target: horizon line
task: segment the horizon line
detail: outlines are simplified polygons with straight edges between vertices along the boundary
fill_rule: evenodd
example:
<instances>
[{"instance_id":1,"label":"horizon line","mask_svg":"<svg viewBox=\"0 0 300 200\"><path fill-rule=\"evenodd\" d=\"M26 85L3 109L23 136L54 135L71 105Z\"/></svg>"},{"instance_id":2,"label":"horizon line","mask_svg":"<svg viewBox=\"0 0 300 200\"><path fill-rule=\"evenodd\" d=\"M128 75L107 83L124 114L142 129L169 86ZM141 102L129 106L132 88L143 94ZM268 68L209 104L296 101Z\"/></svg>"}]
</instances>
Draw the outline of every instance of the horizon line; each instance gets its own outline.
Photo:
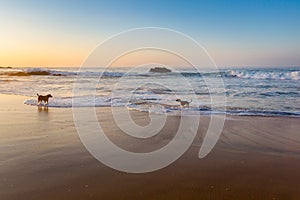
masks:
<instances>
[{"instance_id":1,"label":"horizon line","mask_svg":"<svg viewBox=\"0 0 300 200\"><path fill-rule=\"evenodd\" d=\"M217 65L218 68L296 68L300 67L300 65L283 65L285 66L279 65L253 65L247 66L239 65L223 66L219 66ZM11 65L4 66L0 65L0 68L39 68L79 68L83 66L9 66ZM136 66L109 66L109 68L131 68ZM179 68L191 68L191 66L179 66L169 65L170 67ZM91 66L87 68L104 68L106 67L96 66ZM201 66L201 68L208 68L210 67ZM149 66L150 68L150 65Z\"/></svg>"}]
</instances>

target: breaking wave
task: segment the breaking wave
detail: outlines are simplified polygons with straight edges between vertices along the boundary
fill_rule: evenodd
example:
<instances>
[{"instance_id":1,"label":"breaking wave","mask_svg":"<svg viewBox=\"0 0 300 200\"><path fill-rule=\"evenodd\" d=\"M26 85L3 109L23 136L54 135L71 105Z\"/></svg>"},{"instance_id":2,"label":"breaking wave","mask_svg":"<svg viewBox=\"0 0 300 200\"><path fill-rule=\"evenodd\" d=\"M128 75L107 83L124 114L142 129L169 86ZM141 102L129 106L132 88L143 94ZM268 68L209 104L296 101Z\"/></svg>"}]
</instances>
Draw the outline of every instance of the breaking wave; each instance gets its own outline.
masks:
<instances>
[{"instance_id":1,"label":"breaking wave","mask_svg":"<svg viewBox=\"0 0 300 200\"><path fill-rule=\"evenodd\" d=\"M257 79L276 80L300 80L300 71L271 71L265 70L267 71L249 70L228 70L224 75L226 76L224 77L235 78L253 79Z\"/></svg>"}]
</instances>

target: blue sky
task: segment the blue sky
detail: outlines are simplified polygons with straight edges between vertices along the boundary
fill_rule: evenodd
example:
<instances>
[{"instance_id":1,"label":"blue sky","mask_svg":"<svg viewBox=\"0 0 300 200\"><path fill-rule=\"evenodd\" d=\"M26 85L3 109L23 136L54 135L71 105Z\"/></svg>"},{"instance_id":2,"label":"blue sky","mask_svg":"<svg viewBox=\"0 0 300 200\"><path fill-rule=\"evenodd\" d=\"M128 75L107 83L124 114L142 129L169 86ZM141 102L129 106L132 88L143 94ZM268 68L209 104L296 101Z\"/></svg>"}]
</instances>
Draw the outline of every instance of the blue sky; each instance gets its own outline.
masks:
<instances>
[{"instance_id":1,"label":"blue sky","mask_svg":"<svg viewBox=\"0 0 300 200\"><path fill-rule=\"evenodd\" d=\"M39 1L27 0L17 0L6 1L2 0L0 4L0 23L1 27L0 40L0 65L21 66L78 66L93 48L108 37L121 31L139 27L151 26L168 28L180 31L192 37L205 47L219 66L300 66L300 1L287 0L261 1L255 0L251 1L233 0L223 1L209 0L187 1L155 0L92 1L50 0Z\"/></svg>"}]
</instances>

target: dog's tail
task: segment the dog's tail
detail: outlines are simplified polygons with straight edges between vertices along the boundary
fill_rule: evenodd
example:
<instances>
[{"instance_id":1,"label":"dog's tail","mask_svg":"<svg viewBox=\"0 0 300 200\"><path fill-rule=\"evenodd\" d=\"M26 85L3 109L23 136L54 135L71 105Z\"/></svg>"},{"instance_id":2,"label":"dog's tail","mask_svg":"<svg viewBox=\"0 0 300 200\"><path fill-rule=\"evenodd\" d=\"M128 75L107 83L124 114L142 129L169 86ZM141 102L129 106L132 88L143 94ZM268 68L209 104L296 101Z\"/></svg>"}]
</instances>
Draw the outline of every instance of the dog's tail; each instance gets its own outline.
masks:
<instances>
[{"instance_id":1,"label":"dog's tail","mask_svg":"<svg viewBox=\"0 0 300 200\"><path fill-rule=\"evenodd\" d=\"M38 96L39 96L38 92L37 95Z\"/></svg>"},{"instance_id":2,"label":"dog's tail","mask_svg":"<svg viewBox=\"0 0 300 200\"><path fill-rule=\"evenodd\" d=\"M192 98L191 101L189 103L193 102L192 101Z\"/></svg>"}]
</instances>

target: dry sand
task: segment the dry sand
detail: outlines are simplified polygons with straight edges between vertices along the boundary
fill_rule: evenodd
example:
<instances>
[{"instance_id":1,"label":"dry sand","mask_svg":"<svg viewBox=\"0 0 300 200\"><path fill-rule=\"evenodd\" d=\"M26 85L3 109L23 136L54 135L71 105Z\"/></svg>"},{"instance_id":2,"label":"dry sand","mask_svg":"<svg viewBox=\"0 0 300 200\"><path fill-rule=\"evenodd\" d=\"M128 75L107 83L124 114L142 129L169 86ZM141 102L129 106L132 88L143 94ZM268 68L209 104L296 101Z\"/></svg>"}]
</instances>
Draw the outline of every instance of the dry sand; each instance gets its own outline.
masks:
<instances>
[{"instance_id":1,"label":"dry sand","mask_svg":"<svg viewBox=\"0 0 300 200\"><path fill-rule=\"evenodd\" d=\"M80 141L74 126L72 109L66 108L40 108L22 104L26 97L7 95L0 95L0 200L21 199L300 199L300 132L300 119L284 117L239 117L228 116L220 139L211 153L203 159L198 158L199 149L209 121L209 117L201 117L198 134L193 144L183 156L168 167L154 172L141 174L132 174L116 171L100 163L89 154ZM179 122L180 117L169 117L165 127L158 135L146 140L132 138L123 134L113 122L110 112L110 108L97 108L97 113L102 126L110 139L122 148L138 152L154 150L165 145L171 140ZM132 112L133 119L139 124L145 125L149 120L147 113Z\"/></svg>"}]
</instances>

